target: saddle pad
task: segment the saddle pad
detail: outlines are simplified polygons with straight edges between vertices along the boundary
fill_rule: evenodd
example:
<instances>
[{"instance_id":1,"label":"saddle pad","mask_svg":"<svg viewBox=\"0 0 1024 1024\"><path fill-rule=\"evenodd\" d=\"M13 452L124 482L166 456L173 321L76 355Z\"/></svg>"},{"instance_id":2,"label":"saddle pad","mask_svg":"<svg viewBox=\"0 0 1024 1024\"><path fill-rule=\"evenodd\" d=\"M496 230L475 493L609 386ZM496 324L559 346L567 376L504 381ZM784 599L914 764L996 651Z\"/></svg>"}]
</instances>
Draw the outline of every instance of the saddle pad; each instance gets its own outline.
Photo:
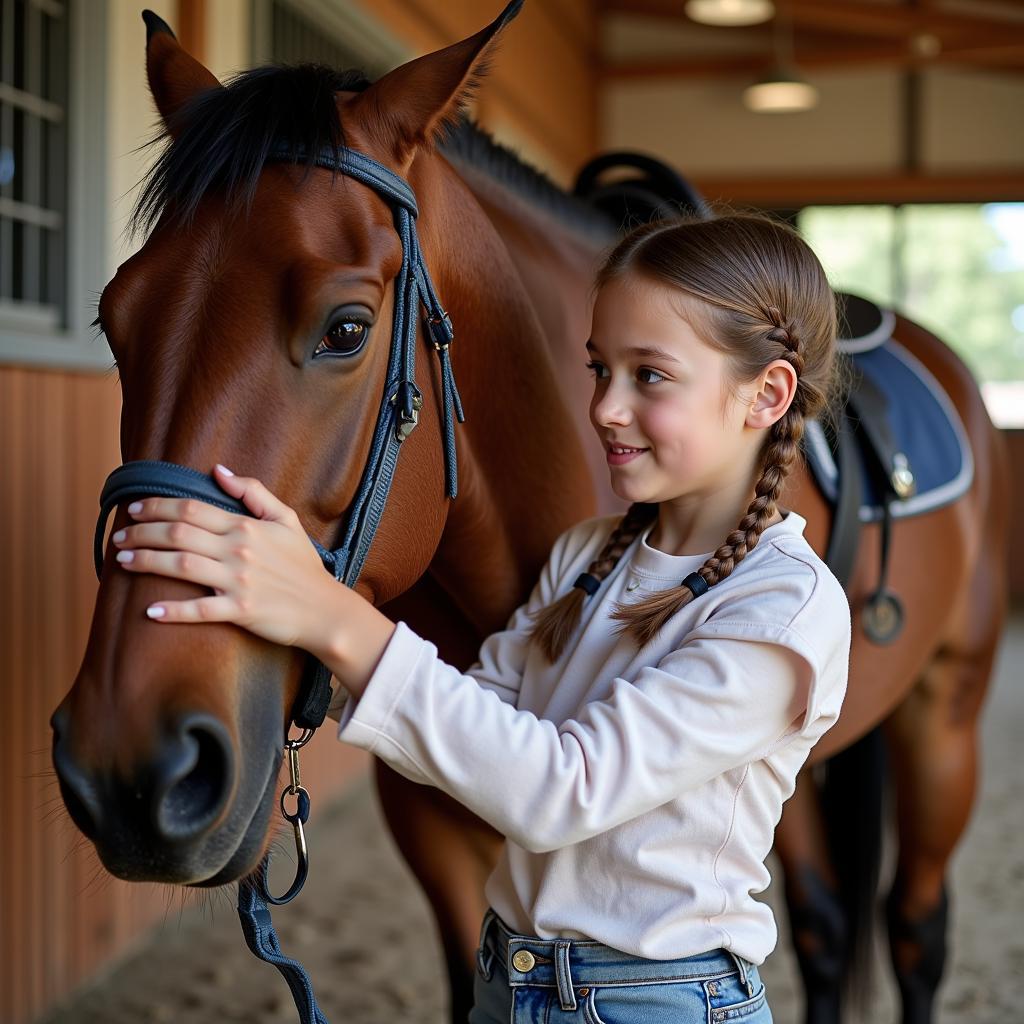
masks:
<instances>
[{"instance_id":1,"label":"saddle pad","mask_svg":"<svg viewBox=\"0 0 1024 1024\"><path fill-rule=\"evenodd\" d=\"M937 509L958 499L970 488L974 472L973 457L962 421L951 401L928 369L892 338L865 351L849 353L855 367L872 381L888 400L887 416L899 451L906 456L916 482L916 493L904 500L895 499L889 504L893 517L908 517ZM813 474L827 499L834 504L838 493L838 470L821 425L816 421L809 421L805 437L804 451ZM883 517L883 494L867 469L862 456L861 463L863 503L858 516L862 522L875 522Z\"/></svg>"}]
</instances>

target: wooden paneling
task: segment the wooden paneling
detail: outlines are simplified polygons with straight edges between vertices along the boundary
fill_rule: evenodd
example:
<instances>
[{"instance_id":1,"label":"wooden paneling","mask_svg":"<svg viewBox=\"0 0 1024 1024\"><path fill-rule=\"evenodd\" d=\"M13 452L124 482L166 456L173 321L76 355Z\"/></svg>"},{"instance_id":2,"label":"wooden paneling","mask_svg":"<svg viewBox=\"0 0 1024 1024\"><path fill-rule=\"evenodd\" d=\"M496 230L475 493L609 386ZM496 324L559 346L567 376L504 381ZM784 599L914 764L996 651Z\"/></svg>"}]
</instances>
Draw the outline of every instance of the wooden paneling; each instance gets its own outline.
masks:
<instances>
[{"instance_id":1,"label":"wooden paneling","mask_svg":"<svg viewBox=\"0 0 1024 1024\"><path fill-rule=\"evenodd\" d=\"M0 368L0 717L5 735L0 748L0 824L4 840L0 869L0 932L4 937L4 954L0 959L0 1022L25 1024L115 956L182 899L182 890L118 882L105 872L64 811L51 765L49 717L71 684L85 649L97 585L92 564L91 541L102 482L119 461L120 386L115 375L94 375ZM365 754L337 743L329 722L303 756L303 777L314 796L314 810L367 768Z\"/></svg>"},{"instance_id":2,"label":"wooden paneling","mask_svg":"<svg viewBox=\"0 0 1024 1024\"><path fill-rule=\"evenodd\" d=\"M543 3L527 3L518 17L504 30L497 56L479 96L478 118L483 127L509 126L531 142L531 149L549 153L555 173L565 184L593 153L597 142L596 107L596 68L597 22L588 0L547 0ZM359 0L364 12L401 39L416 53L424 53L447 46L480 30L500 11L501 3L482 4L477 0L447 0L443 5L426 0Z\"/></svg>"}]
</instances>

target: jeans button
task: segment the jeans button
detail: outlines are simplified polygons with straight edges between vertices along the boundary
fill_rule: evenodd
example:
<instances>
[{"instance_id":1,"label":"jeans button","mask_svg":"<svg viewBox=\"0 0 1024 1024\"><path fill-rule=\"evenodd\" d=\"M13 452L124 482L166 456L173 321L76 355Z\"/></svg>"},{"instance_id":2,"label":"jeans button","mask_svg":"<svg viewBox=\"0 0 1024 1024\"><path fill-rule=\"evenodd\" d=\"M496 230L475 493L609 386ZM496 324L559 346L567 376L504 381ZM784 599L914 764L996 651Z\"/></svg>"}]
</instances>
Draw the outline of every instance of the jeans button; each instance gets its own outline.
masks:
<instances>
[{"instance_id":1,"label":"jeans button","mask_svg":"<svg viewBox=\"0 0 1024 1024\"><path fill-rule=\"evenodd\" d=\"M519 950L513 955L512 960L513 965L519 972L529 972L535 965L536 961L534 956L527 950Z\"/></svg>"}]
</instances>

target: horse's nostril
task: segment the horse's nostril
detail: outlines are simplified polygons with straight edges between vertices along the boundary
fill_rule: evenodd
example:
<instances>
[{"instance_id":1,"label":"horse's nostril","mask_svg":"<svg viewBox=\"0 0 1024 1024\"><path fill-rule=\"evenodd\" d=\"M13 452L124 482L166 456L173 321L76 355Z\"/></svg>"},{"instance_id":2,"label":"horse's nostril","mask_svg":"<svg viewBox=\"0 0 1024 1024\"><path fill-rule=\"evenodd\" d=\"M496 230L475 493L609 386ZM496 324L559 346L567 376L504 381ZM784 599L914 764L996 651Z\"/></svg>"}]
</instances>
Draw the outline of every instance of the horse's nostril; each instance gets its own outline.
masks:
<instances>
[{"instance_id":1,"label":"horse's nostril","mask_svg":"<svg viewBox=\"0 0 1024 1024\"><path fill-rule=\"evenodd\" d=\"M75 824L88 839L94 840L97 836L100 819L100 806L94 783L69 754L66 738L66 712L59 708L50 719L53 733L52 758L62 796L69 814Z\"/></svg>"},{"instance_id":2,"label":"horse's nostril","mask_svg":"<svg viewBox=\"0 0 1024 1024\"><path fill-rule=\"evenodd\" d=\"M229 738L223 726L216 720L207 716L191 715L181 721L177 735L168 744L164 752L161 775L154 796L155 825L159 834L166 839L189 839L206 830L214 821L222 809L231 789L233 772L233 760Z\"/></svg>"}]
</instances>

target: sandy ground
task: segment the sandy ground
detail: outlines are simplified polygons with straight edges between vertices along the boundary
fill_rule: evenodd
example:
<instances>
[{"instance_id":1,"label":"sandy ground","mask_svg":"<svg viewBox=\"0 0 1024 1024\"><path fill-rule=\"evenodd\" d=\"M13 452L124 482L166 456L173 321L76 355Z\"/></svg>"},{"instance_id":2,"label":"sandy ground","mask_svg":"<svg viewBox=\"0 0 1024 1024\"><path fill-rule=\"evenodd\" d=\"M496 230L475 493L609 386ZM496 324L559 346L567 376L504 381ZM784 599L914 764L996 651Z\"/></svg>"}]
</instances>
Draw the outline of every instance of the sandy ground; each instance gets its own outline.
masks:
<instances>
[{"instance_id":1,"label":"sandy ground","mask_svg":"<svg viewBox=\"0 0 1024 1024\"><path fill-rule=\"evenodd\" d=\"M274 913L284 952L301 960L312 975L321 1005L330 1020L352 1024L390 1024L395 1021L448 1024L439 941L426 903L384 829L370 784L360 783L333 807L315 807L309 835L313 861L310 883L295 903ZM1014 752L1024 731L1024 688L1018 673L1024 657L1024 613L1018 612L1003 644L995 683L983 718L983 787L971 824L954 860L952 947L937 1024L1005 1024L1024 1020L1024 845L1019 841L1024 813L1024 784ZM287 989L274 969L255 960L245 947L227 895L216 906L174 912L134 954L45 1018L45 1024L209 1024L234 1021L267 1024L297 1020ZM794 962L784 941L762 970L777 1023L796 1024L801 1018ZM876 1024L897 1021L894 991L880 953L876 984L863 1020Z\"/></svg>"}]
</instances>

